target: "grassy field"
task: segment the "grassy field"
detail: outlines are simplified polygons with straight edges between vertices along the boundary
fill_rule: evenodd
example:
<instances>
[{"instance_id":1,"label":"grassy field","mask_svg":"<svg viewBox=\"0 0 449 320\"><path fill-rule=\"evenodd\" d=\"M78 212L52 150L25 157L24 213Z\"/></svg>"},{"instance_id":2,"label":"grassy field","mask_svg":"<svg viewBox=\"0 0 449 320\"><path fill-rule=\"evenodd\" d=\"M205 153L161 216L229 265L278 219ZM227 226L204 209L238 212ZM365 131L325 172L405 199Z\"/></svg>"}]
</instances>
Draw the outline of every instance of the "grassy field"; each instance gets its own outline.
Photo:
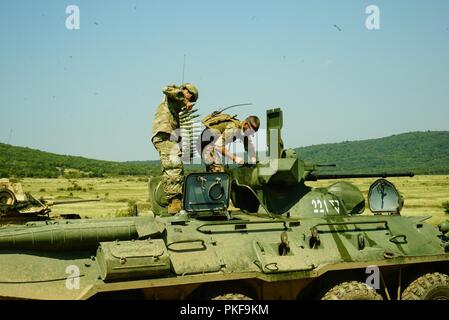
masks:
<instances>
[{"instance_id":1,"label":"grassy field","mask_svg":"<svg viewBox=\"0 0 449 320\"><path fill-rule=\"evenodd\" d=\"M96 202L54 206L53 214L70 213L79 213L83 217L110 217L127 215L130 207L136 202L140 215L148 214L149 208L148 198L147 177L123 177L121 178L107 178L103 179L97 178L73 179L23 179L22 183L25 191L29 191L36 197L43 197L47 199L60 200L69 198L82 199L99 199L102 201ZM437 224L444 220L449 218L449 214L445 214L441 206L442 202L449 201L449 175L433 175L431 176L418 176L411 178L390 178L389 181L393 182L406 199L402 214L412 216L432 216L428 221L433 224ZM370 184L376 179L348 179L360 188L366 197ZM325 181L313 182L307 184L316 187L330 185L334 181L329 180ZM371 214L367 208L364 214Z\"/></svg>"},{"instance_id":2,"label":"grassy field","mask_svg":"<svg viewBox=\"0 0 449 320\"><path fill-rule=\"evenodd\" d=\"M139 214L143 215L147 214L149 210L148 195L148 178L142 177L122 177L120 178L95 178L69 179L60 178L58 179L34 179L26 178L21 181L25 191L28 191L37 198L42 197L53 201L73 199L97 199L101 201L84 203L57 205L52 208L52 213L56 214L67 213L79 213L82 217L99 218L104 218L118 216L127 216L130 205L136 203L138 207Z\"/></svg>"}]
</instances>

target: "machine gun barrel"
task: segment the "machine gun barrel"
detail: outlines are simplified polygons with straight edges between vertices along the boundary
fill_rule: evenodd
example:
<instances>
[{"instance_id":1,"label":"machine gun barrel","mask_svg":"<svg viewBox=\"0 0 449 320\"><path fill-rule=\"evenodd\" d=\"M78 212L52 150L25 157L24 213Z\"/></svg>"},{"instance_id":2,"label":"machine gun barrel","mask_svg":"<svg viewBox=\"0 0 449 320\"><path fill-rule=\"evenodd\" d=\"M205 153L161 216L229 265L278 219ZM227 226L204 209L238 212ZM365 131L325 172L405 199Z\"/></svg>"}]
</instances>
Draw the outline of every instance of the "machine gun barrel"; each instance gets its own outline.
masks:
<instances>
[{"instance_id":1,"label":"machine gun barrel","mask_svg":"<svg viewBox=\"0 0 449 320\"><path fill-rule=\"evenodd\" d=\"M70 204L77 203L93 202L102 201L99 199L76 199L74 200L70 200L52 201L48 201L44 200L46 204L51 206L56 205Z\"/></svg>"},{"instance_id":2,"label":"machine gun barrel","mask_svg":"<svg viewBox=\"0 0 449 320\"><path fill-rule=\"evenodd\" d=\"M395 173L389 173L385 172L383 173L372 173L350 174L325 174L309 173L305 179L307 181L313 181L329 179L355 178L376 178L399 177L413 177L415 173L411 172Z\"/></svg>"}]
</instances>

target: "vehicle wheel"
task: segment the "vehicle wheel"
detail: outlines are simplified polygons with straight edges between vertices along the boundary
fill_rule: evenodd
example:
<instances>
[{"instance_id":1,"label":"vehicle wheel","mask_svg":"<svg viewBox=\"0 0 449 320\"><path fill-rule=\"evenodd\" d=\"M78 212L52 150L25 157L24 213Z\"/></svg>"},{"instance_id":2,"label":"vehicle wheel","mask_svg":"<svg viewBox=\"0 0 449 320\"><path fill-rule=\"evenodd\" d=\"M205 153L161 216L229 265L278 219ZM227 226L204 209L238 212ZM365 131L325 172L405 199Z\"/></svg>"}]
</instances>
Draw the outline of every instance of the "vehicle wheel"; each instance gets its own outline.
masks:
<instances>
[{"instance_id":1,"label":"vehicle wheel","mask_svg":"<svg viewBox=\"0 0 449 320\"><path fill-rule=\"evenodd\" d=\"M404 291L401 298L403 300L449 300L449 276L445 274L439 273L429 273L420 277L411 283Z\"/></svg>"},{"instance_id":2,"label":"vehicle wheel","mask_svg":"<svg viewBox=\"0 0 449 320\"><path fill-rule=\"evenodd\" d=\"M16 197L15 197L14 193L7 189L3 189L5 190L0 191L0 205L8 206L12 206L15 205L16 201Z\"/></svg>"},{"instance_id":3,"label":"vehicle wheel","mask_svg":"<svg viewBox=\"0 0 449 320\"><path fill-rule=\"evenodd\" d=\"M364 283L359 282L355 281L345 282L338 285L329 290L322 298L322 300L382 300L382 296L375 291L375 290Z\"/></svg>"},{"instance_id":4,"label":"vehicle wheel","mask_svg":"<svg viewBox=\"0 0 449 320\"><path fill-rule=\"evenodd\" d=\"M211 300L252 300L251 298L243 294L237 293L227 293L229 294L224 294L213 297Z\"/></svg>"}]
</instances>

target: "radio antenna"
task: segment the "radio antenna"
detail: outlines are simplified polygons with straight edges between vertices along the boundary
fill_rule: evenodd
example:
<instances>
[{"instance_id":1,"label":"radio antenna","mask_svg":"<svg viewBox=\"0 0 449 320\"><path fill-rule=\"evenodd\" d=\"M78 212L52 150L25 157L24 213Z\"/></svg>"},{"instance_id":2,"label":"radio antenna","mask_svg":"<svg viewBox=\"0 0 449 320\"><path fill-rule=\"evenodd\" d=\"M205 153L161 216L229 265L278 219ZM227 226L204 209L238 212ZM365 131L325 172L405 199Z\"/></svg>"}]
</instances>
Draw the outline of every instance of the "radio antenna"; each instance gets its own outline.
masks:
<instances>
[{"instance_id":1,"label":"radio antenna","mask_svg":"<svg viewBox=\"0 0 449 320\"><path fill-rule=\"evenodd\" d=\"M13 130L11 127L9 134L8 140L7 144L10 144L12 134Z\"/></svg>"},{"instance_id":2,"label":"radio antenna","mask_svg":"<svg viewBox=\"0 0 449 320\"><path fill-rule=\"evenodd\" d=\"M216 115L223 112L224 111L228 109L240 106L248 106L253 104L251 103L243 103L241 104L237 104L229 106L213 112L214 115Z\"/></svg>"},{"instance_id":3,"label":"radio antenna","mask_svg":"<svg viewBox=\"0 0 449 320\"><path fill-rule=\"evenodd\" d=\"M182 82L180 83L184 83L185 70L186 60L186 54L184 54L183 61L182 76Z\"/></svg>"}]
</instances>

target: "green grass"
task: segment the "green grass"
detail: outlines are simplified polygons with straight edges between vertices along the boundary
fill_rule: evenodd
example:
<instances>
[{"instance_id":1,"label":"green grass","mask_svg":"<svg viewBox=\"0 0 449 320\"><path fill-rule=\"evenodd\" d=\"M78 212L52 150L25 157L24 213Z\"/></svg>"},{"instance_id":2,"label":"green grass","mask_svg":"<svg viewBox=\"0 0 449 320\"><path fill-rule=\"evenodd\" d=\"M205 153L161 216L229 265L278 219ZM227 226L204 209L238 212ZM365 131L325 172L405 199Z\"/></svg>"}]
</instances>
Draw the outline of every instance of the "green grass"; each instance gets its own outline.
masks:
<instances>
[{"instance_id":1,"label":"green grass","mask_svg":"<svg viewBox=\"0 0 449 320\"><path fill-rule=\"evenodd\" d=\"M64 178L54 179L38 179L26 178L21 181L25 190L31 192L34 196L55 199L73 198L82 199L102 199L97 202L61 205L53 207L53 214L70 213L79 213L83 217L110 217L127 215L131 203L135 202L141 215L148 214L149 207L148 198L148 184L145 177L121 177L117 178L86 178L69 180ZM409 178L389 178L388 180L394 183L404 197L405 203L402 214L406 216L431 216L430 223L437 224L444 220L449 218L449 214L445 213L441 203L449 200L449 175L426 175ZM366 196L370 185L376 179L346 179L359 187ZM330 185L335 181L327 180L328 181L309 182L308 185L316 187ZM78 185L82 190L68 191L74 184ZM367 208L363 214L371 214Z\"/></svg>"}]
</instances>

